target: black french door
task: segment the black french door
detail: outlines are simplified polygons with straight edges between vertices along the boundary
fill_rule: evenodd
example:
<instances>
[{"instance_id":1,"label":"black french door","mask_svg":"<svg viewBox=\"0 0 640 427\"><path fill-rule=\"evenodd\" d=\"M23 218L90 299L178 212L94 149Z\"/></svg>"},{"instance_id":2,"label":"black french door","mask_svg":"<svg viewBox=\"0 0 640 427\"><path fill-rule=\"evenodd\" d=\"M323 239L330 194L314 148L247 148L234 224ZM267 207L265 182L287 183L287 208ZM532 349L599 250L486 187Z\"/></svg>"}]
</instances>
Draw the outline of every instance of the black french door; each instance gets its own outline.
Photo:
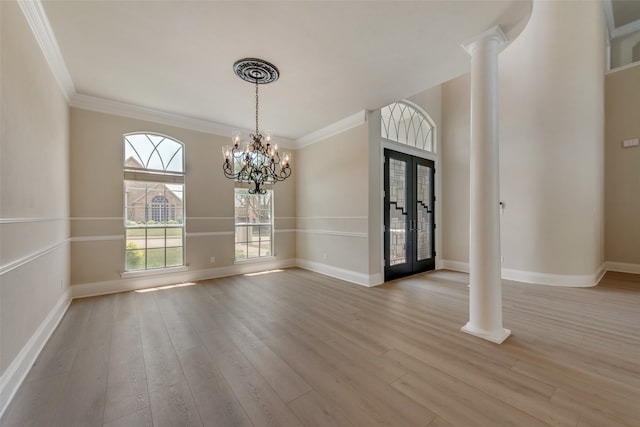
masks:
<instances>
[{"instance_id":1,"label":"black french door","mask_svg":"<svg viewBox=\"0 0 640 427\"><path fill-rule=\"evenodd\" d=\"M385 148L384 179L384 231L385 281L434 269L435 265L435 221L434 210L435 199L434 188L435 170L433 161L390 150Z\"/></svg>"}]
</instances>

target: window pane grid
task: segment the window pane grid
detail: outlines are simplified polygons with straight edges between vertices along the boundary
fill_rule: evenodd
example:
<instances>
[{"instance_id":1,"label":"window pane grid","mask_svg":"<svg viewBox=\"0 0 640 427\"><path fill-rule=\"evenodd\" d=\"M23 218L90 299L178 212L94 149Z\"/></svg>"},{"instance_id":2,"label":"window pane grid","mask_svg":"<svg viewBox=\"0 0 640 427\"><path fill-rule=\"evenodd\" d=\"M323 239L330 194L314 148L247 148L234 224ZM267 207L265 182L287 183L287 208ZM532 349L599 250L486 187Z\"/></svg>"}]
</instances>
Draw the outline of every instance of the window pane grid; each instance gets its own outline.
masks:
<instances>
[{"instance_id":1,"label":"window pane grid","mask_svg":"<svg viewBox=\"0 0 640 427\"><path fill-rule=\"evenodd\" d=\"M124 161L125 178L124 183L125 201L124 205L126 242L125 257L125 271L131 271L171 267L184 265L184 205L183 201L184 187L183 181L184 171L183 144L164 136L144 133L125 135L124 142L125 146ZM166 181L159 171L179 178ZM132 175L131 170L137 171Z\"/></svg>"},{"instance_id":2,"label":"window pane grid","mask_svg":"<svg viewBox=\"0 0 640 427\"><path fill-rule=\"evenodd\" d=\"M420 110L415 106L405 101L400 101L388 105L381 109L381 136L386 139L431 152L435 152L433 128L434 124L427 114Z\"/></svg>"},{"instance_id":3,"label":"window pane grid","mask_svg":"<svg viewBox=\"0 0 640 427\"><path fill-rule=\"evenodd\" d=\"M235 189L235 259L248 259L272 256L273 226L272 220L273 216L272 193L270 190L265 194L249 194L247 189Z\"/></svg>"}]
</instances>

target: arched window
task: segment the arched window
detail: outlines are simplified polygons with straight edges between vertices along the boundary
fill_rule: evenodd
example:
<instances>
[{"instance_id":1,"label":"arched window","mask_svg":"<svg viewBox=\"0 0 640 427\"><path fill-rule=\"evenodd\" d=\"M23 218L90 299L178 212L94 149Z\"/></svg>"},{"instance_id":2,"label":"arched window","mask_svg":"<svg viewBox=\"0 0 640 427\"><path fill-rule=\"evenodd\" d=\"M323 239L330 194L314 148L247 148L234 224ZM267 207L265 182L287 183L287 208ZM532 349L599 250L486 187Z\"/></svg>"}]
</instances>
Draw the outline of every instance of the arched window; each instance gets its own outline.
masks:
<instances>
[{"instance_id":1,"label":"arched window","mask_svg":"<svg viewBox=\"0 0 640 427\"><path fill-rule=\"evenodd\" d=\"M133 133L124 135L124 171L126 246L125 255L127 271L172 267L184 265L184 147L182 143L166 136L150 133Z\"/></svg>"},{"instance_id":2,"label":"arched window","mask_svg":"<svg viewBox=\"0 0 640 427\"><path fill-rule=\"evenodd\" d=\"M435 125L427 113L423 111L420 107L407 101L398 101L381 108L381 136L386 139L430 152L436 152L435 141Z\"/></svg>"},{"instance_id":3,"label":"arched window","mask_svg":"<svg viewBox=\"0 0 640 427\"><path fill-rule=\"evenodd\" d=\"M169 220L169 203L166 197L162 196L155 196L152 200L152 205L151 203L152 211L152 217L153 221L158 222L165 222Z\"/></svg>"}]
</instances>

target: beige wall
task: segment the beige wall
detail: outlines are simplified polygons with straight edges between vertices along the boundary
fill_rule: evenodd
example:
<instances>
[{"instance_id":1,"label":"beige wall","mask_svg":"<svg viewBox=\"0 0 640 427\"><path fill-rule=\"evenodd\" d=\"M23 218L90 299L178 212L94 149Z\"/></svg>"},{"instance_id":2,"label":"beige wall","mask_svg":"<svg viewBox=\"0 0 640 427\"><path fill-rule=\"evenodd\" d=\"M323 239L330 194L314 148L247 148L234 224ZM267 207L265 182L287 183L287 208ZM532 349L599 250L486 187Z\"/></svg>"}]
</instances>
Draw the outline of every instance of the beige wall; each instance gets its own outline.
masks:
<instances>
[{"instance_id":1,"label":"beige wall","mask_svg":"<svg viewBox=\"0 0 640 427\"><path fill-rule=\"evenodd\" d=\"M56 324L69 299L69 251L68 128L68 106L17 3L13 1L1 1L0 6L1 73L0 86L1 95L0 184L0 368L3 387L0 391L0 412L16 383L32 362L28 357L34 357Z\"/></svg>"},{"instance_id":2,"label":"beige wall","mask_svg":"<svg viewBox=\"0 0 640 427\"><path fill-rule=\"evenodd\" d=\"M442 84L442 109L441 146L440 153L442 165L442 191L441 204L443 215L441 260L457 263L468 263L469 257L469 236L470 166L469 155L470 133L470 76L467 74Z\"/></svg>"},{"instance_id":3,"label":"beige wall","mask_svg":"<svg viewBox=\"0 0 640 427\"><path fill-rule=\"evenodd\" d=\"M368 129L365 123L344 132L300 149L296 153L295 163L297 167L296 194L297 217L297 257L301 265L329 274L338 275L344 273L352 276L357 281L368 282L369 268L368 220L369 209L368 200L369 189L368 162Z\"/></svg>"},{"instance_id":4,"label":"beige wall","mask_svg":"<svg viewBox=\"0 0 640 427\"><path fill-rule=\"evenodd\" d=\"M609 263L628 264L613 266L618 269L640 273L640 147L622 148L622 139L640 138L640 121L637 116L640 109L640 64L631 68L609 73L606 77L605 171L605 187L606 197L605 248L606 258Z\"/></svg>"},{"instance_id":5,"label":"beige wall","mask_svg":"<svg viewBox=\"0 0 640 427\"><path fill-rule=\"evenodd\" d=\"M503 277L553 284L586 285L595 283L604 264L604 164L603 159L605 42L603 12L599 1L579 2L536 2L528 25L520 36L499 55L499 63L501 200L506 204L501 219ZM469 78L461 77L443 85L443 202L446 221L444 233L444 259L466 263L468 259L469 145Z\"/></svg>"},{"instance_id":6,"label":"beige wall","mask_svg":"<svg viewBox=\"0 0 640 427\"><path fill-rule=\"evenodd\" d=\"M100 284L117 289L123 289L121 274L124 270L123 177L123 137L124 133L148 131L167 135L185 144L185 166L186 262L189 272L186 277L203 278L234 273L234 220L233 197L234 181L225 178L222 172L221 146L229 143L229 138L150 122L80 109L71 108L71 230L73 239L71 254L71 284L83 287ZM291 232L295 221L295 168L292 177L273 186L276 218L275 260L295 259L295 233ZM211 257L215 257L215 265L210 262ZM166 280L177 280L169 276Z\"/></svg>"}]
</instances>

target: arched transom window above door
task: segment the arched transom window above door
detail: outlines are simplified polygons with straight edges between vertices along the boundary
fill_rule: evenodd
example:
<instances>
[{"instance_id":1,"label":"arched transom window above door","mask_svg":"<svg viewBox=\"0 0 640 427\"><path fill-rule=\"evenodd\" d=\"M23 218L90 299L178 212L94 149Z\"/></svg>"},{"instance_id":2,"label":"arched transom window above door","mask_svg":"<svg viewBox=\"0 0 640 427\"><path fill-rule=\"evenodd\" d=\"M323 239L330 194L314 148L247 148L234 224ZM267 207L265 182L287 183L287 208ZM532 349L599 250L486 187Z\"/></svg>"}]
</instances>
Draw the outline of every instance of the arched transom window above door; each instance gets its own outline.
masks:
<instances>
[{"instance_id":1,"label":"arched transom window above door","mask_svg":"<svg viewBox=\"0 0 640 427\"><path fill-rule=\"evenodd\" d=\"M434 153L436 151L435 142L435 125L426 112L416 105L407 101L398 101L381 108L381 134L382 138Z\"/></svg>"}]
</instances>

